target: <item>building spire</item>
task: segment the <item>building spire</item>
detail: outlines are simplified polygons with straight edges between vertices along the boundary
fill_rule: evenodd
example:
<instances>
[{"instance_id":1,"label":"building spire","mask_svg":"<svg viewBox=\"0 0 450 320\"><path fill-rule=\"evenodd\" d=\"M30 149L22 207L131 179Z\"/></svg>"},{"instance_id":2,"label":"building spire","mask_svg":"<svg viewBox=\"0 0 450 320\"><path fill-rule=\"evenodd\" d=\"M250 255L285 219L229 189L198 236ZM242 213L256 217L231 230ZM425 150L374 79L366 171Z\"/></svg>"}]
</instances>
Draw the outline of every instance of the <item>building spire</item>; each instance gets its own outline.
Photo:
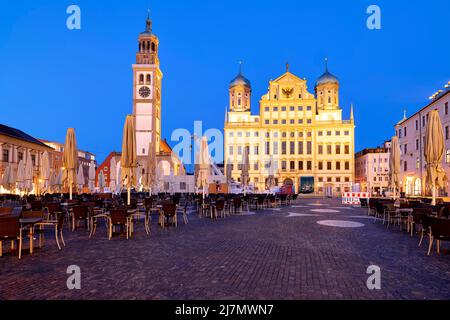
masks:
<instances>
[{"instance_id":1,"label":"building spire","mask_svg":"<svg viewBox=\"0 0 450 320\"><path fill-rule=\"evenodd\" d=\"M147 33L151 33L152 31L152 22L150 18L150 9L148 9L147 12L148 13L146 21L146 28L145 32Z\"/></svg>"},{"instance_id":2,"label":"building spire","mask_svg":"<svg viewBox=\"0 0 450 320\"><path fill-rule=\"evenodd\" d=\"M328 73L329 72L328 67L328 59L326 56L325 61L325 73Z\"/></svg>"},{"instance_id":3,"label":"building spire","mask_svg":"<svg viewBox=\"0 0 450 320\"><path fill-rule=\"evenodd\" d=\"M354 119L354 109L353 104L351 104L350 115L350 119L353 123Z\"/></svg>"},{"instance_id":4,"label":"building spire","mask_svg":"<svg viewBox=\"0 0 450 320\"><path fill-rule=\"evenodd\" d=\"M239 62L239 74L242 75L242 69L243 61L241 60L239 60L238 64Z\"/></svg>"},{"instance_id":5,"label":"building spire","mask_svg":"<svg viewBox=\"0 0 450 320\"><path fill-rule=\"evenodd\" d=\"M286 72L289 72L290 66L289 62L286 62Z\"/></svg>"}]
</instances>

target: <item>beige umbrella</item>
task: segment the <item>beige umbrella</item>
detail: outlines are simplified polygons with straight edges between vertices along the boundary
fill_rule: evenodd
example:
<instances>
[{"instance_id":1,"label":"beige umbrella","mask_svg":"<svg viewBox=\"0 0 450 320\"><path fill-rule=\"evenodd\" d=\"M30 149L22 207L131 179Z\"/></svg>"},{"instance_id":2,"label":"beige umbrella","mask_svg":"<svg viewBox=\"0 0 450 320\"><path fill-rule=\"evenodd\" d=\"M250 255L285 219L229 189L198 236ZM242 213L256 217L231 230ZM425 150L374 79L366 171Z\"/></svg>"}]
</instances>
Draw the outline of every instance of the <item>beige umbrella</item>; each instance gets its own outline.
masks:
<instances>
[{"instance_id":1,"label":"beige umbrella","mask_svg":"<svg viewBox=\"0 0 450 320\"><path fill-rule=\"evenodd\" d=\"M106 183L105 181L105 177L103 171L100 171L99 175L98 176L98 185L101 191L105 188Z\"/></svg>"},{"instance_id":2,"label":"beige umbrella","mask_svg":"<svg viewBox=\"0 0 450 320\"><path fill-rule=\"evenodd\" d=\"M91 193L93 193L95 189L95 176L96 172L95 167L95 163L92 161L91 160L89 167L89 189Z\"/></svg>"},{"instance_id":3,"label":"beige umbrella","mask_svg":"<svg viewBox=\"0 0 450 320\"><path fill-rule=\"evenodd\" d=\"M69 188L70 200L72 200L73 185L76 183L76 171L78 163L78 154L76 141L75 132L73 128L69 128L67 131L64 149L63 158L63 162L65 174Z\"/></svg>"},{"instance_id":4,"label":"beige umbrella","mask_svg":"<svg viewBox=\"0 0 450 320\"><path fill-rule=\"evenodd\" d=\"M110 172L109 179L110 177L109 187L112 193L115 193L117 186L116 188L117 182L116 184L117 174L117 166L115 156L113 156L110 162Z\"/></svg>"},{"instance_id":5,"label":"beige umbrella","mask_svg":"<svg viewBox=\"0 0 450 320\"><path fill-rule=\"evenodd\" d=\"M271 154L270 158L268 174L268 179L267 186L269 190L269 192L271 188L275 186L275 174L274 169L275 165L274 160L272 155Z\"/></svg>"},{"instance_id":6,"label":"beige umbrella","mask_svg":"<svg viewBox=\"0 0 450 320\"><path fill-rule=\"evenodd\" d=\"M115 193L117 194L121 193L121 189L122 173L121 161L120 160L117 164L116 173L116 188Z\"/></svg>"},{"instance_id":7,"label":"beige umbrella","mask_svg":"<svg viewBox=\"0 0 450 320\"><path fill-rule=\"evenodd\" d=\"M135 186L135 170L137 163L137 159L135 127L134 117L132 115L128 115L125 122L123 133L122 151L121 160L122 172L123 180L123 184L127 189L127 204L130 205L131 201L131 187Z\"/></svg>"},{"instance_id":8,"label":"beige umbrella","mask_svg":"<svg viewBox=\"0 0 450 320\"><path fill-rule=\"evenodd\" d=\"M197 185L197 189L202 188L203 197L207 191L208 186L208 182L210 175L210 169L211 165L207 138L208 137L204 136L201 141L200 148L198 156L198 166Z\"/></svg>"},{"instance_id":9,"label":"beige umbrella","mask_svg":"<svg viewBox=\"0 0 450 320\"><path fill-rule=\"evenodd\" d=\"M83 192L83 188L85 184L85 180L83 166L80 162L80 164L78 169L77 178L77 182L78 188L80 191L81 194Z\"/></svg>"},{"instance_id":10,"label":"beige umbrella","mask_svg":"<svg viewBox=\"0 0 450 320\"><path fill-rule=\"evenodd\" d=\"M396 197L396 190L400 188L400 149L397 135L392 138L391 146L390 161L389 165L390 169L390 186L393 190L393 194L394 200Z\"/></svg>"},{"instance_id":11,"label":"beige umbrella","mask_svg":"<svg viewBox=\"0 0 450 320\"><path fill-rule=\"evenodd\" d=\"M56 177L55 184L57 188L57 191L60 192L63 184L63 174L64 174L62 169L61 168L56 176L56 171L55 173ZM65 173L65 170L64 171Z\"/></svg>"},{"instance_id":12,"label":"beige umbrella","mask_svg":"<svg viewBox=\"0 0 450 320\"><path fill-rule=\"evenodd\" d=\"M18 166L16 180L17 188L21 193L24 189L25 179L25 166L23 160L20 160Z\"/></svg>"},{"instance_id":13,"label":"beige umbrella","mask_svg":"<svg viewBox=\"0 0 450 320\"><path fill-rule=\"evenodd\" d=\"M155 151L154 145L150 142L149 147L149 151L146 166L145 177L144 181L145 183L145 187L149 190L150 196L152 193L155 182L155 172L156 168L155 163L156 162Z\"/></svg>"},{"instance_id":14,"label":"beige umbrella","mask_svg":"<svg viewBox=\"0 0 450 320\"><path fill-rule=\"evenodd\" d=\"M427 165L427 182L432 186L432 205L436 205L436 187L444 187L445 173L442 167L442 161L445 150L443 129L439 114L437 110L432 110L430 114L426 130L425 141L425 158Z\"/></svg>"},{"instance_id":15,"label":"beige umbrella","mask_svg":"<svg viewBox=\"0 0 450 320\"><path fill-rule=\"evenodd\" d=\"M27 157L25 165L25 173L24 177L25 185L25 190L28 195L32 190L33 188L33 166L31 154L28 150L27 155Z\"/></svg>"},{"instance_id":16,"label":"beige umbrella","mask_svg":"<svg viewBox=\"0 0 450 320\"><path fill-rule=\"evenodd\" d=\"M40 173L40 193L44 193L48 192L49 188L50 170L50 164L49 155L47 151L45 151L42 156L41 158Z\"/></svg>"},{"instance_id":17,"label":"beige umbrella","mask_svg":"<svg viewBox=\"0 0 450 320\"><path fill-rule=\"evenodd\" d=\"M244 193L245 195L248 186L249 180L249 166L250 166L249 162L249 158L248 147L246 146L245 145L244 149L241 166L241 183L244 189Z\"/></svg>"},{"instance_id":18,"label":"beige umbrella","mask_svg":"<svg viewBox=\"0 0 450 320\"><path fill-rule=\"evenodd\" d=\"M13 184L12 182L14 181L13 174L12 170L10 165L8 164L5 169L4 174L3 172L2 182L1 184L3 188L9 191L13 188Z\"/></svg>"}]
</instances>

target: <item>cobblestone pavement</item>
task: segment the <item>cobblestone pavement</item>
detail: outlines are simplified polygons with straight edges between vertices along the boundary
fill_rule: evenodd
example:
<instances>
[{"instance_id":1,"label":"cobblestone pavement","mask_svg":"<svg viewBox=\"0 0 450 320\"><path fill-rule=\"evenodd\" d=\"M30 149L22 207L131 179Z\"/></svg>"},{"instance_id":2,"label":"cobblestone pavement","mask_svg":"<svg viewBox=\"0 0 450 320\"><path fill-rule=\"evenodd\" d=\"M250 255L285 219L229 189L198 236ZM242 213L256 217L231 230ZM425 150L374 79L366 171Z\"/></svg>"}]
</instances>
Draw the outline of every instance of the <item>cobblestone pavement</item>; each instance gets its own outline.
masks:
<instances>
[{"instance_id":1,"label":"cobblestone pavement","mask_svg":"<svg viewBox=\"0 0 450 320\"><path fill-rule=\"evenodd\" d=\"M397 227L386 230L385 226L368 219L363 209L341 206L337 200L323 199L300 199L293 206L275 210L266 210L242 216L233 216L223 220L198 219L193 212L189 224L163 231L153 222L151 237L146 236L142 225L137 225L135 238L127 241L124 237L117 237L108 242L105 228L101 226L93 239L89 240L87 230L65 231L67 247L59 253L51 234L47 234L45 246L31 255L25 253L21 261L8 253L0 259L0 299L450 299L450 254L425 256L428 241L419 249L417 236L411 237ZM381 290L369 290L366 285L367 277L366 270L369 265L378 265L381 269ZM81 269L81 290L68 290L66 269L71 265L78 265ZM363 223L360 227L346 228L317 224L324 220L341 220ZM9 251L8 244L4 244L4 251Z\"/></svg>"}]
</instances>

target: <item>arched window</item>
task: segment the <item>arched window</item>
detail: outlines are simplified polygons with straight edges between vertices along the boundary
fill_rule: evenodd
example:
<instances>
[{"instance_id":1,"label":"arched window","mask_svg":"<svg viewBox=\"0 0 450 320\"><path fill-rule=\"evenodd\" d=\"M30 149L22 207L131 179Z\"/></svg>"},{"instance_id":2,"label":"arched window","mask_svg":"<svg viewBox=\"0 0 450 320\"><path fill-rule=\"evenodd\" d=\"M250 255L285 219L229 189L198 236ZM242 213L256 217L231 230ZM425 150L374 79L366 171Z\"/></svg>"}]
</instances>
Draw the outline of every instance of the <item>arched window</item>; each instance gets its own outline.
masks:
<instances>
[{"instance_id":1,"label":"arched window","mask_svg":"<svg viewBox=\"0 0 450 320\"><path fill-rule=\"evenodd\" d=\"M144 83L144 75L142 74L140 74L139 79L139 83L142 84Z\"/></svg>"},{"instance_id":2,"label":"arched window","mask_svg":"<svg viewBox=\"0 0 450 320\"><path fill-rule=\"evenodd\" d=\"M328 103L331 104L331 97L328 97Z\"/></svg>"},{"instance_id":3,"label":"arched window","mask_svg":"<svg viewBox=\"0 0 450 320\"><path fill-rule=\"evenodd\" d=\"M241 98L238 98L238 104L240 107L241 103Z\"/></svg>"},{"instance_id":4,"label":"arched window","mask_svg":"<svg viewBox=\"0 0 450 320\"><path fill-rule=\"evenodd\" d=\"M152 42L151 47L152 52L155 52L156 50L156 44Z\"/></svg>"},{"instance_id":5,"label":"arched window","mask_svg":"<svg viewBox=\"0 0 450 320\"><path fill-rule=\"evenodd\" d=\"M147 84L151 84L151 74L147 74L147 81L146 79Z\"/></svg>"}]
</instances>

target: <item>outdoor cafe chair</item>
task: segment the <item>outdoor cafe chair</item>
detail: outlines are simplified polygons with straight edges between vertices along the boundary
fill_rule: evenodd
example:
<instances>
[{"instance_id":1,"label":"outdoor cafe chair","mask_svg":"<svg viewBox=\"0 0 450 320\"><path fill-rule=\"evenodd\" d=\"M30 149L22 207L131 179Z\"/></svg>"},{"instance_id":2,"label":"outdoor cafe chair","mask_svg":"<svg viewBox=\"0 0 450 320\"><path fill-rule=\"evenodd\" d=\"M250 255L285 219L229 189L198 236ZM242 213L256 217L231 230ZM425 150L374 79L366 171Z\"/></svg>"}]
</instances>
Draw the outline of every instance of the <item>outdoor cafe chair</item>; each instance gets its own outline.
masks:
<instances>
[{"instance_id":1,"label":"outdoor cafe chair","mask_svg":"<svg viewBox=\"0 0 450 320\"><path fill-rule=\"evenodd\" d=\"M432 217L434 218L429 218L430 226L430 231L429 235L430 239L428 254L429 255L430 255L432 247L434 240L436 240L437 244L437 253L440 254L440 250L441 242L444 241L450 241L450 220L448 219L436 218Z\"/></svg>"},{"instance_id":2,"label":"outdoor cafe chair","mask_svg":"<svg viewBox=\"0 0 450 320\"><path fill-rule=\"evenodd\" d=\"M18 242L18 258L21 259L22 247L23 238L22 233L22 229L20 226L19 217L3 216L5 217L0 217L0 258L3 253L3 241L11 241L11 250L13 250L16 242Z\"/></svg>"},{"instance_id":3,"label":"outdoor cafe chair","mask_svg":"<svg viewBox=\"0 0 450 320\"><path fill-rule=\"evenodd\" d=\"M126 231L126 238L129 239L130 227L130 226L132 222L128 214L128 212L127 208L116 208L110 210L109 221L109 240L111 240L113 236L113 232L115 231L115 227L119 226L120 227L122 232L123 232L124 227Z\"/></svg>"},{"instance_id":4,"label":"outdoor cafe chair","mask_svg":"<svg viewBox=\"0 0 450 320\"><path fill-rule=\"evenodd\" d=\"M423 222L427 217L432 215L432 209L428 208L414 208L413 211L412 216L410 220L410 226L409 228L411 237L412 237L416 228L416 226L420 226L421 228L421 239L419 245L420 247L422 242L423 238L425 232L429 232L428 231L427 221ZM425 223L425 228L424 226Z\"/></svg>"},{"instance_id":5,"label":"outdoor cafe chair","mask_svg":"<svg viewBox=\"0 0 450 320\"><path fill-rule=\"evenodd\" d=\"M222 218L225 218L225 200L223 199L220 199L216 200L213 210L211 212L211 218L213 218L217 219L219 213Z\"/></svg>"},{"instance_id":6,"label":"outdoor cafe chair","mask_svg":"<svg viewBox=\"0 0 450 320\"><path fill-rule=\"evenodd\" d=\"M54 221L59 214L63 212L62 205L61 207L60 203L47 203L46 206L47 216L48 214L47 219L49 220L53 219Z\"/></svg>"},{"instance_id":7,"label":"outdoor cafe chair","mask_svg":"<svg viewBox=\"0 0 450 320\"><path fill-rule=\"evenodd\" d=\"M84 205L77 205L79 206L74 206L72 209L73 212L72 217L72 231L76 231L75 230L77 226L77 223L82 222L84 222L86 228L89 229L89 220L88 207Z\"/></svg>"},{"instance_id":8,"label":"outdoor cafe chair","mask_svg":"<svg viewBox=\"0 0 450 320\"><path fill-rule=\"evenodd\" d=\"M171 202L167 202L169 203L163 203L162 206L162 210L164 219L163 219L162 223L162 227L164 228L167 220L167 223L173 223L177 228L177 219L176 208L176 204Z\"/></svg>"},{"instance_id":9,"label":"outdoor cafe chair","mask_svg":"<svg viewBox=\"0 0 450 320\"><path fill-rule=\"evenodd\" d=\"M56 242L59 250L62 250L59 240L61 240L62 245L66 247L65 241L63 235L63 229L64 223L66 219L66 212L63 211L58 213L57 212L56 219L52 220L45 220L41 222L36 224L34 227L35 228L39 227L41 229L45 229L46 226L53 227L54 227L55 237ZM41 235L44 235L43 231Z\"/></svg>"},{"instance_id":10,"label":"outdoor cafe chair","mask_svg":"<svg viewBox=\"0 0 450 320\"><path fill-rule=\"evenodd\" d=\"M34 225L28 225L28 226L21 228L24 230L29 229L29 233L30 243L34 242L33 241L33 237L37 234L39 234L39 248L41 248L42 247L44 231L42 226L41 226L36 230L34 229L36 229ZM22 219L44 219L44 212L42 211L22 211L20 215L21 220Z\"/></svg>"}]
</instances>

